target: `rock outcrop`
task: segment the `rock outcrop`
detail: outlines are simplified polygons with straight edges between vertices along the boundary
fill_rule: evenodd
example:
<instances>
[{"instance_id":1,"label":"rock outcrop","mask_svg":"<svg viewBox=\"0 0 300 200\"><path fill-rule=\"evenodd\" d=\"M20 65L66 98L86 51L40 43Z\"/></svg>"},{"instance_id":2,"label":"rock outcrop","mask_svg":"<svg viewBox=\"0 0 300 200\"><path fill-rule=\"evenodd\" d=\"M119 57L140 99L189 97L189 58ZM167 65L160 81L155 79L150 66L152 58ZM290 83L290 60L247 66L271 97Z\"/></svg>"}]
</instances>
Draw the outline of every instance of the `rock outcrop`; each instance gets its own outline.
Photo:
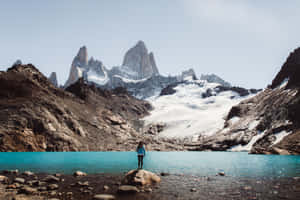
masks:
<instances>
[{"instance_id":1,"label":"rock outcrop","mask_svg":"<svg viewBox=\"0 0 300 200\"><path fill-rule=\"evenodd\" d=\"M65 84L65 88L76 82L77 80L83 76L83 70L84 72L86 68L88 63L88 57L87 48L84 46L80 48L71 65L71 67L69 77L66 83Z\"/></svg>"},{"instance_id":2,"label":"rock outcrop","mask_svg":"<svg viewBox=\"0 0 300 200\"><path fill-rule=\"evenodd\" d=\"M56 87L58 87L58 84L56 72L52 72L49 77L49 81Z\"/></svg>"},{"instance_id":3,"label":"rock outcrop","mask_svg":"<svg viewBox=\"0 0 300 200\"><path fill-rule=\"evenodd\" d=\"M32 65L17 65L0 74L0 128L1 132L0 137L0 151L83 151L119 149L134 149L136 144L128 144L130 138L132 143L136 143L139 137L137 132L131 122L137 120L146 115L151 107L148 103L135 99L126 93L115 90L111 91L102 90L91 85L86 85L83 81L79 81L67 88L67 92L56 87Z\"/></svg>"}]
</instances>

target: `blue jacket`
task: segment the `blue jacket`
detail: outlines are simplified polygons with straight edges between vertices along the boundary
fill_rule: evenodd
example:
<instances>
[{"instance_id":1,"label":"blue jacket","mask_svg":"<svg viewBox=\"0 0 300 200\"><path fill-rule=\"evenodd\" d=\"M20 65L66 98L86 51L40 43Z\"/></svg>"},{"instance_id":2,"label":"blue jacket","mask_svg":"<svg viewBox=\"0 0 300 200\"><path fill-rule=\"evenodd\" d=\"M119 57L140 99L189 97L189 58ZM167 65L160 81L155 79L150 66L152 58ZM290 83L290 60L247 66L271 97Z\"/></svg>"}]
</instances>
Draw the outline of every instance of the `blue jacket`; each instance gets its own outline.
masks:
<instances>
[{"instance_id":1,"label":"blue jacket","mask_svg":"<svg viewBox=\"0 0 300 200\"><path fill-rule=\"evenodd\" d=\"M138 154L138 155L142 155L145 156L146 152L144 147L140 147L142 148L137 148L136 150Z\"/></svg>"}]
</instances>

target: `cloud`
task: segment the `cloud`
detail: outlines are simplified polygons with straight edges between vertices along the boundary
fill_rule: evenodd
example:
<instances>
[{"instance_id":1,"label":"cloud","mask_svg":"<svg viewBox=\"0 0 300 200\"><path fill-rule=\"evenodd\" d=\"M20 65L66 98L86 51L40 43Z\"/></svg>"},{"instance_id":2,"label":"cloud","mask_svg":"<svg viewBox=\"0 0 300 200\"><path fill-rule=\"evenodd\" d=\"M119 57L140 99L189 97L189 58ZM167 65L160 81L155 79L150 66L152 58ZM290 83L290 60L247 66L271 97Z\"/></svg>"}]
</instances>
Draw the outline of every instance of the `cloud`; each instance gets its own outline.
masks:
<instances>
[{"instance_id":1,"label":"cloud","mask_svg":"<svg viewBox=\"0 0 300 200\"><path fill-rule=\"evenodd\" d=\"M254 4L255 1L245 0L184 0L183 3L185 12L193 17L197 17L198 20L202 20L219 25L226 25L231 26L227 28L235 27L241 31L246 31L246 32L266 35L270 36L269 35L275 32L280 32L281 27L280 20L272 13L275 13L266 6L260 7Z\"/></svg>"}]
</instances>

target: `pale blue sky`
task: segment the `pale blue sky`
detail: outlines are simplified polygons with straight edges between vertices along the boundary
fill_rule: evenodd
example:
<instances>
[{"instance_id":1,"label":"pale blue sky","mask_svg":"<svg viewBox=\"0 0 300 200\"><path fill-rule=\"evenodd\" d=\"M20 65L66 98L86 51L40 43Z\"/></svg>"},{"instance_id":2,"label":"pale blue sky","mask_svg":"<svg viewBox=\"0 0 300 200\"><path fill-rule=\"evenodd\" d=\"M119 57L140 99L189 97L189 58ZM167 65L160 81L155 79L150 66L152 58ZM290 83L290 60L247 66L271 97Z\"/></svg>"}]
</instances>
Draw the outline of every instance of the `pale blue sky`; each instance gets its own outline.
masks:
<instances>
[{"instance_id":1,"label":"pale blue sky","mask_svg":"<svg viewBox=\"0 0 300 200\"><path fill-rule=\"evenodd\" d=\"M144 40L149 50L154 52L157 64L161 73L166 75L179 73L183 70L192 67L198 75L202 73L215 73L235 85L247 87L263 88L270 83L290 52L299 46L300 30L299 22L300 18L300 1L293 0L153 0L33 0L0 0L0 70L5 70L17 59L21 59L25 63L32 63L47 76L53 71L57 72L60 85L64 83L69 73L71 63L80 46L87 45L89 55L101 60L109 68L122 63L125 52L139 40Z\"/></svg>"}]
</instances>

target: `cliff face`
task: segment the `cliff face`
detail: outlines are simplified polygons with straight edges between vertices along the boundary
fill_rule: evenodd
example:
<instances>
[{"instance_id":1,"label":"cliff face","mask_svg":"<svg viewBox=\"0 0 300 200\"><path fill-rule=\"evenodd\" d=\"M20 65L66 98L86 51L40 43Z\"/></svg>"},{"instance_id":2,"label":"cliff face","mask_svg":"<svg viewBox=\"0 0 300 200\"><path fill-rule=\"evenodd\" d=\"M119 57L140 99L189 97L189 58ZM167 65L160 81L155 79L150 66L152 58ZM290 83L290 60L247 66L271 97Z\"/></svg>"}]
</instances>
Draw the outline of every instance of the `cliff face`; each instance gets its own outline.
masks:
<instances>
[{"instance_id":1,"label":"cliff face","mask_svg":"<svg viewBox=\"0 0 300 200\"><path fill-rule=\"evenodd\" d=\"M112 91L101 90L92 85L88 85L81 79L77 82L66 89L67 91L57 88L42 74L32 65L16 65L6 71L0 73L0 151L91 151L114 150L129 150L134 149L136 144L141 137L134 125L140 118L148 114L148 110L152 107L147 102L135 99L124 91L118 88Z\"/></svg>"},{"instance_id":2,"label":"cliff face","mask_svg":"<svg viewBox=\"0 0 300 200\"><path fill-rule=\"evenodd\" d=\"M218 132L214 137L208 138L199 145L196 145L196 150L203 150L207 149L216 150L227 150L229 149L238 151L242 150L246 150L251 153L260 154L300 154L300 96L299 92L300 88L299 80L300 74L300 49L297 49L290 54L280 71L273 80L271 85L257 95L242 102L231 109L226 119L224 129Z\"/></svg>"}]
</instances>

